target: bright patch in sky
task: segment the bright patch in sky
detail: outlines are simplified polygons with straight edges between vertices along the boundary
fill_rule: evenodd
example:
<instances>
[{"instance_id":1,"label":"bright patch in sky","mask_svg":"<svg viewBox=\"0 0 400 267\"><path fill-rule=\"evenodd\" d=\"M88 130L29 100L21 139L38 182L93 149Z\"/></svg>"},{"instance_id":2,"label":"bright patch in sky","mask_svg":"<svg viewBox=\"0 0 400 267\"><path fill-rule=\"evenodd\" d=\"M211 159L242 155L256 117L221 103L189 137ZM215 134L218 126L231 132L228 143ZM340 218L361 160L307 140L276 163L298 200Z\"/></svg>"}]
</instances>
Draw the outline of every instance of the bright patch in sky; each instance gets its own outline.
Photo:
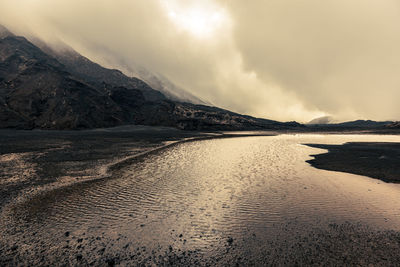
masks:
<instances>
[{"instance_id":1,"label":"bright patch in sky","mask_svg":"<svg viewBox=\"0 0 400 267\"><path fill-rule=\"evenodd\" d=\"M189 3L176 1L165 1L164 4L168 16L178 29L185 31L198 38L204 38L211 37L227 23L228 17L225 10L224 10L213 3L208 1L194 2Z\"/></svg>"}]
</instances>

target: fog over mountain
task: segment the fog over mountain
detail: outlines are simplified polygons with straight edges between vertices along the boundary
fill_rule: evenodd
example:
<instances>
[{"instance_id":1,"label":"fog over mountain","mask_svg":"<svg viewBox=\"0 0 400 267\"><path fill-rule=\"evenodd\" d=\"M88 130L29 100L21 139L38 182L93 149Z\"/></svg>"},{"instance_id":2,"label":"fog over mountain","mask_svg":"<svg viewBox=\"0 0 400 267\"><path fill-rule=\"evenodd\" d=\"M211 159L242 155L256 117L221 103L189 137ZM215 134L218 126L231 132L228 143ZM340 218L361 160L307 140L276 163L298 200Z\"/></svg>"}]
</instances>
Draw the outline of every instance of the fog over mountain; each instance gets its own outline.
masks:
<instances>
[{"instance_id":1,"label":"fog over mountain","mask_svg":"<svg viewBox=\"0 0 400 267\"><path fill-rule=\"evenodd\" d=\"M190 103L183 98L182 91L175 95L171 94L167 96L151 87L141 79L126 76L119 70L105 68L81 55L72 49L64 50L54 50L41 41L36 41L40 48L22 36L17 36L1 26L0 31L0 128L35 129L57 129L62 130L110 127L132 124L154 126L167 126L187 130L284 130L295 129L305 127L295 122L282 123L277 121L253 117L239 114L215 107ZM169 81L158 80L160 76L155 76L148 72L147 76L159 82L163 93L166 89L162 83ZM200 101L189 94L185 94L195 102ZM168 83L169 89L174 90L173 83Z\"/></svg>"},{"instance_id":2,"label":"fog over mountain","mask_svg":"<svg viewBox=\"0 0 400 267\"><path fill-rule=\"evenodd\" d=\"M124 0L113 1L107 0L35 0L0 0L0 22L16 34L38 38L55 46L66 44L84 56L107 67L116 68L131 76L140 68L163 77L172 84L203 100L236 112L280 120L296 120L304 122L323 116L332 116L341 121L354 119L399 120L400 76L400 4L398 0L329 0L325 1L309 0L296 1L282 0L259 1L193 0L150 0L146 1Z\"/></svg>"},{"instance_id":3,"label":"fog over mountain","mask_svg":"<svg viewBox=\"0 0 400 267\"><path fill-rule=\"evenodd\" d=\"M32 37L32 42L44 51L55 58L67 67L69 71L81 76L84 80L88 78L94 82L99 82L106 81L112 83L122 84L129 87L132 81L132 79L124 74L119 70L114 69L112 70L104 68L98 64L91 61L87 58L81 55L71 48L65 45L59 45L56 47L51 47L46 43L41 40ZM143 68L138 67L129 71L135 77L139 78L147 83L150 87L163 93L168 99L176 101L193 103L194 104L209 104L183 89L178 87L162 75L150 72ZM156 96L150 97L154 100L160 100L156 93ZM147 93L152 95L155 93Z\"/></svg>"}]
</instances>

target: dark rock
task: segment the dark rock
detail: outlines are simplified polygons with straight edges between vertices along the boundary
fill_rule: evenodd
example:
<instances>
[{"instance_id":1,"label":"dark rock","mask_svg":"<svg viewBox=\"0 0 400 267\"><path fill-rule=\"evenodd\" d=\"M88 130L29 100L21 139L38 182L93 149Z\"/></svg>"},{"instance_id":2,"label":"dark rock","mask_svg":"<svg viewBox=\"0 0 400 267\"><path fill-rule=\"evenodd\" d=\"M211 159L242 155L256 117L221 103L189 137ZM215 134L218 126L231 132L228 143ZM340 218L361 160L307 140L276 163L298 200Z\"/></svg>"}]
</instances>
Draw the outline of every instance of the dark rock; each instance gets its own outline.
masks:
<instances>
[{"instance_id":1,"label":"dark rock","mask_svg":"<svg viewBox=\"0 0 400 267\"><path fill-rule=\"evenodd\" d=\"M111 267L115 266L116 262L115 259L111 258L113 259L107 259L106 262L109 267Z\"/></svg>"}]
</instances>

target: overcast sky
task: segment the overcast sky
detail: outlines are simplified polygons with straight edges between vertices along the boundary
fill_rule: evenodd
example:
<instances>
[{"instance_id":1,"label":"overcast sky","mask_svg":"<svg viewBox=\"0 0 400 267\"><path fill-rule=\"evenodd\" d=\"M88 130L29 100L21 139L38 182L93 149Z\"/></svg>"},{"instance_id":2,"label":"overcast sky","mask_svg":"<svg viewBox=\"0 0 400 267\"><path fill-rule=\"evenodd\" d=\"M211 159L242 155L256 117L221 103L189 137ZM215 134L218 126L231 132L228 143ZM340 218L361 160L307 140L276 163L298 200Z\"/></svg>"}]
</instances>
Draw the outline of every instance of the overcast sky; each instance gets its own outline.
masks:
<instances>
[{"instance_id":1,"label":"overcast sky","mask_svg":"<svg viewBox=\"0 0 400 267\"><path fill-rule=\"evenodd\" d=\"M54 44L65 43L91 59L109 67L120 68L129 74L129 68L141 66L151 71L162 74L186 90L218 106L242 113L279 120L296 120L304 122L320 116L331 115L340 120L348 120L357 118L383 120L400 120L400 0L394 0L222 0L15 0L0 0L0 23L18 34L38 37Z\"/></svg>"}]
</instances>

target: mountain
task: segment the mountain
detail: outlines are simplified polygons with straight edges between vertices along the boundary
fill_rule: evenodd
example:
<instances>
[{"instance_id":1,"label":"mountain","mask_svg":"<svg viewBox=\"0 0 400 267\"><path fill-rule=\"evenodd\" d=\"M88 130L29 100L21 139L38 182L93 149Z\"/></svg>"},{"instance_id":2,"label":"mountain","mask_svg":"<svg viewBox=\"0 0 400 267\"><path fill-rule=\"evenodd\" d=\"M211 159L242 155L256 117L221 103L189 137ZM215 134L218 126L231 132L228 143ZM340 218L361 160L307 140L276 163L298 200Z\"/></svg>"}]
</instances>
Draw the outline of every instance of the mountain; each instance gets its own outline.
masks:
<instances>
[{"instance_id":1,"label":"mountain","mask_svg":"<svg viewBox=\"0 0 400 267\"><path fill-rule=\"evenodd\" d=\"M9 31L8 30L8 29L1 25L0 26L0 38L3 38L9 36L15 36Z\"/></svg>"},{"instance_id":2,"label":"mountain","mask_svg":"<svg viewBox=\"0 0 400 267\"><path fill-rule=\"evenodd\" d=\"M7 36L0 40L0 100L1 128L11 127L32 128L87 128L91 128L118 124L126 119L123 110L112 100L127 89L118 88L110 90L108 85L102 88L93 86L69 73L61 63L46 54L23 37ZM129 90L129 96L136 102L144 102L144 97L140 90Z\"/></svg>"},{"instance_id":3,"label":"mountain","mask_svg":"<svg viewBox=\"0 0 400 267\"><path fill-rule=\"evenodd\" d=\"M105 68L98 64L81 55L67 45L60 45L56 48L51 47L42 41L37 39L33 39L32 42L45 52L57 59L60 63L64 64L68 71L84 79L93 83L101 81L117 86L123 86L128 88L135 87L138 82L145 82L153 90L142 90L147 100L161 100L166 98L175 101L192 103L193 104L209 104L190 93L177 86L162 75L152 73L141 67L130 68L130 72L134 73L136 77L128 77L119 70Z\"/></svg>"},{"instance_id":4,"label":"mountain","mask_svg":"<svg viewBox=\"0 0 400 267\"><path fill-rule=\"evenodd\" d=\"M308 127L315 130L318 129L340 130L351 129L358 129L356 130L364 129L368 130L369 129L373 129L392 128L396 128L396 124L392 121L383 121L361 120L357 120L345 122L337 123L333 123L334 120L330 117L322 117L313 120L306 124ZM394 125L391 128L390 125Z\"/></svg>"},{"instance_id":5,"label":"mountain","mask_svg":"<svg viewBox=\"0 0 400 267\"><path fill-rule=\"evenodd\" d=\"M322 126L325 127L333 127L354 128L374 128L381 127L392 124L394 122L392 121L382 121L362 120L358 120L343 122L337 122L333 117L329 116L324 116L312 120L306 124L312 127Z\"/></svg>"},{"instance_id":6,"label":"mountain","mask_svg":"<svg viewBox=\"0 0 400 267\"><path fill-rule=\"evenodd\" d=\"M49 129L75 129L107 127L130 124L169 126L187 130L242 130L265 129L291 129L302 126L296 122L285 123L246 116L221 109L204 105L172 101L140 79L127 77L120 71L107 69L87 59L73 51L62 59L44 51L23 37L15 36L2 28L0 38L0 128L15 128L30 129L34 128Z\"/></svg>"},{"instance_id":7,"label":"mountain","mask_svg":"<svg viewBox=\"0 0 400 267\"><path fill-rule=\"evenodd\" d=\"M330 116L324 116L322 117L316 118L307 123L307 125L311 125L328 124L333 123L334 119Z\"/></svg>"},{"instance_id":8,"label":"mountain","mask_svg":"<svg viewBox=\"0 0 400 267\"><path fill-rule=\"evenodd\" d=\"M56 50L44 43L38 40L35 40L35 44L43 51L47 54L53 57L63 64L66 70L75 76L95 86L100 86L103 82L113 86L121 86L130 89L137 89L141 90L146 100L152 101L165 100L166 98L161 92L152 88L142 80L134 77L128 77L120 71L116 69L107 69L98 64L91 61L70 48L65 47L61 50Z\"/></svg>"},{"instance_id":9,"label":"mountain","mask_svg":"<svg viewBox=\"0 0 400 267\"><path fill-rule=\"evenodd\" d=\"M163 93L168 99L181 102L185 102L195 104L206 105L210 106L212 104L206 101L205 101L185 90L170 81L169 79L162 75L157 73L151 72L142 67L138 66L130 66L128 71L136 77L140 78L148 84L154 89L159 91Z\"/></svg>"},{"instance_id":10,"label":"mountain","mask_svg":"<svg viewBox=\"0 0 400 267\"><path fill-rule=\"evenodd\" d=\"M332 124L332 126L343 127L352 127L373 128L382 127L387 125L393 123L392 121L381 121L363 120L357 120L353 121L345 122L340 123Z\"/></svg>"}]
</instances>

